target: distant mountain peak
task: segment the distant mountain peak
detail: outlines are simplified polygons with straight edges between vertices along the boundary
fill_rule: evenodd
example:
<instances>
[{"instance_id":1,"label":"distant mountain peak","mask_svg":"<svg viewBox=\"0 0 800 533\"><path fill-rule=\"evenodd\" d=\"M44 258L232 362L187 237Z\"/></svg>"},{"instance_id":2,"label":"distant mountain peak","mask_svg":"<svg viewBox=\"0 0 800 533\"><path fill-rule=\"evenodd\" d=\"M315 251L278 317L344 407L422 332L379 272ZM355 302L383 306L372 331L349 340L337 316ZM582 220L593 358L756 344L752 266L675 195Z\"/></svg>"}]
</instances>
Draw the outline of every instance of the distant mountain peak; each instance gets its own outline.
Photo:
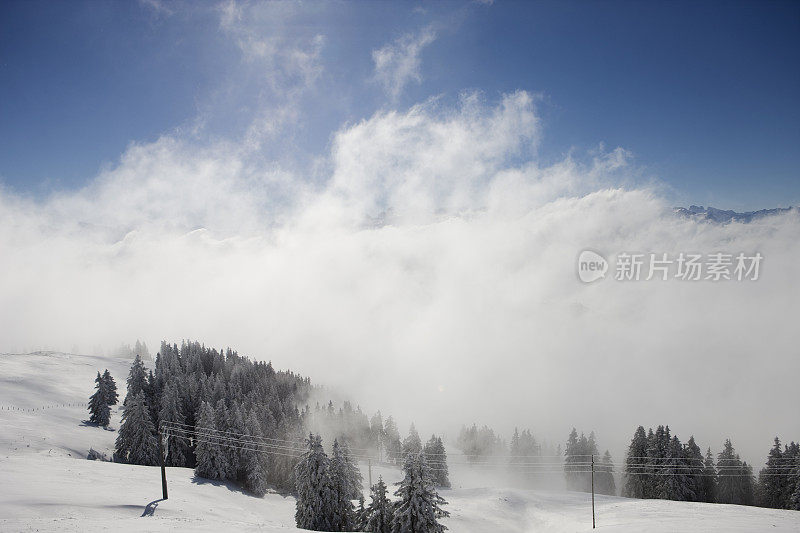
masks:
<instances>
[{"instance_id":1,"label":"distant mountain peak","mask_svg":"<svg viewBox=\"0 0 800 533\"><path fill-rule=\"evenodd\" d=\"M746 223L765 217L782 214L799 208L795 207L766 209L756 211L742 212L738 212L731 210L723 210L712 207L707 207L692 205L687 208L683 207L676 207L674 210L676 214L687 218L724 224L732 221Z\"/></svg>"}]
</instances>

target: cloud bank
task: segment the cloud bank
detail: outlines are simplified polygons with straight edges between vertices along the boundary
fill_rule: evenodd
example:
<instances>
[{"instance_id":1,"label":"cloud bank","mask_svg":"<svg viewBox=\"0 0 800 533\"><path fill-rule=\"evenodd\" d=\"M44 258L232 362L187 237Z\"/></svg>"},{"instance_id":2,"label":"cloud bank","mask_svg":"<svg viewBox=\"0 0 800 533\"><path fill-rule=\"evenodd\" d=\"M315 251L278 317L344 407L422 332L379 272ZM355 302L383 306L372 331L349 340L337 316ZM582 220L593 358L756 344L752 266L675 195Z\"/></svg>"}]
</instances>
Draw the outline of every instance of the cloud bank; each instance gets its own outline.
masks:
<instances>
[{"instance_id":1,"label":"cloud bank","mask_svg":"<svg viewBox=\"0 0 800 533\"><path fill-rule=\"evenodd\" d=\"M118 163L81 190L36 201L0 191L0 349L5 351L118 345L119 341L193 338L290 367L332 387L345 389L368 409L382 408L406 423L415 419L423 431L455 431L461 423L488 423L505 432L520 424L549 439L563 439L571 426L596 430L602 445L619 454L637 424L669 423L684 438L693 432L703 445L719 446L728 435L747 453L760 456L774 433L794 439L800 430L796 414L797 336L790 324L797 312L800 220L792 213L747 224L712 225L677 218L655 190L626 186L634 172L627 153L619 149L545 165L536 158L536 147L541 131L532 96L518 91L491 103L472 93L449 105L434 99L403 111L383 111L337 130L325 159L323 179L311 179L254 158L239 143L221 142L201 147L175 135L129 148ZM753 283L601 282L587 286L576 279L577 253L588 247L601 252L760 251L765 257L761 279Z\"/></svg>"}]
</instances>

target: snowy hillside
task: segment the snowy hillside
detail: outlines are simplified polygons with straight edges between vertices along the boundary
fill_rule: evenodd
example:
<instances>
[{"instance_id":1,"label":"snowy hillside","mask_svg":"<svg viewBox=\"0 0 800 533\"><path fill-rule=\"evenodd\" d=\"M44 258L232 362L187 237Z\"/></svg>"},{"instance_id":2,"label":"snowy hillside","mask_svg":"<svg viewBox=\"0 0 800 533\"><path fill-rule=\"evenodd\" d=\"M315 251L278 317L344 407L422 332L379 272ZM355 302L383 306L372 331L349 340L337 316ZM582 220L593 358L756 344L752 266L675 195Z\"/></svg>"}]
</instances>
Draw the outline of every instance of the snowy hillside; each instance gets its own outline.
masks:
<instances>
[{"instance_id":1,"label":"snowy hillside","mask_svg":"<svg viewBox=\"0 0 800 533\"><path fill-rule=\"evenodd\" d=\"M85 460L89 447L110 453L116 433L80 423L89 416L84 406L97 372L108 368L123 389L129 360L50 353L0 355L0 470L3 482L0 491L0 531L102 531L111 526L120 531L164 531L177 529L197 531L247 530L272 532L294 530L294 498L272 493L258 499L233 486L196 479L190 469L168 468L169 500L161 501L160 474L157 468ZM451 517L443 522L454 532L476 532L591 531L591 508L589 495L579 493L531 491L463 485L465 479L475 480L454 466L450 474L456 488L443 492ZM599 531L800 531L800 513L748 507L618 498L597 496L597 515ZM399 480L399 470L378 466L373 469L373 481L381 474L388 484ZM114 409L112 427L118 424L118 411ZM366 485L367 465L361 465Z\"/></svg>"}]
</instances>

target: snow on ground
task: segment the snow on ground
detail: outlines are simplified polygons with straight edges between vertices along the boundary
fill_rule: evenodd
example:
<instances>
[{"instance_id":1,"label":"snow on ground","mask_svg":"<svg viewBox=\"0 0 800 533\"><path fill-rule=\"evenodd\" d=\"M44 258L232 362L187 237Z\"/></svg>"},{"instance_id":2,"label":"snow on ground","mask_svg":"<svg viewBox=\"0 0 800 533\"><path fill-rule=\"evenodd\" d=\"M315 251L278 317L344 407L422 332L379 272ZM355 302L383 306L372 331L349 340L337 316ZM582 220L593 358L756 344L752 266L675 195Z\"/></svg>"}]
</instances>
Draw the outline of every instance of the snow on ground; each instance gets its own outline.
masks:
<instances>
[{"instance_id":1,"label":"snow on ground","mask_svg":"<svg viewBox=\"0 0 800 533\"><path fill-rule=\"evenodd\" d=\"M231 530L275 532L298 531L294 526L294 498L272 493L258 499L231 485L196 479L190 469L168 468L169 500L161 501L160 470L153 468L85 460L89 447L110 453L117 433L81 424L89 416L84 405L93 389L96 372L108 368L116 379L122 397L129 360L46 352L33 354L0 354L0 531L102 531L112 528L119 531L210 531ZM443 522L455 533L510 533L591 531L591 502L589 494L567 492L480 487L473 473L460 472L458 467L450 469L455 489L443 491L451 517ZM756 508L597 496L597 530L620 532L728 531L751 532L800 532L800 513ZM400 472L392 467L373 466L373 482L381 474L389 486L400 479ZM365 464L361 466L366 488L369 473ZM111 426L119 424L119 413L115 410Z\"/></svg>"}]
</instances>

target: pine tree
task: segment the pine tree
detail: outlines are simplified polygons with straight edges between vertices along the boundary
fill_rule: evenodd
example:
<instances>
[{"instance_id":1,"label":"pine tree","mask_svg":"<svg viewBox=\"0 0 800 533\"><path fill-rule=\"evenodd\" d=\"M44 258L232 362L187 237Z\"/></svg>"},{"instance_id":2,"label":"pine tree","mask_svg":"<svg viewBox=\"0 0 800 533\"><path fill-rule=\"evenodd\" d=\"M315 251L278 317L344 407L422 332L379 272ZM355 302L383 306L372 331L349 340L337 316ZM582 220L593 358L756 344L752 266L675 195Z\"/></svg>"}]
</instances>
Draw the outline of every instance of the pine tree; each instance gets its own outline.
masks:
<instances>
[{"instance_id":1,"label":"pine tree","mask_svg":"<svg viewBox=\"0 0 800 533\"><path fill-rule=\"evenodd\" d=\"M709 447L706 454L703 467L702 488L702 497L701 501L709 503L713 503L717 501L717 472L712 453L710 447Z\"/></svg>"},{"instance_id":2,"label":"pine tree","mask_svg":"<svg viewBox=\"0 0 800 533\"><path fill-rule=\"evenodd\" d=\"M201 405L199 412L196 417L197 421L196 431L197 437L197 442L195 451L196 459L195 475L208 479L225 480L229 470L228 455L221 445L224 441L216 437L216 423L214 411L208 403L204 401Z\"/></svg>"},{"instance_id":3,"label":"pine tree","mask_svg":"<svg viewBox=\"0 0 800 533\"><path fill-rule=\"evenodd\" d=\"M388 460L397 461L402 458L402 444L397 426L392 416L388 416L385 422L384 436L385 442L385 446Z\"/></svg>"},{"instance_id":4,"label":"pine tree","mask_svg":"<svg viewBox=\"0 0 800 533\"><path fill-rule=\"evenodd\" d=\"M422 449L422 444L418 433L413 423L412 423L410 427L408 436L403 440L402 447L402 452L403 456L414 455L418 454Z\"/></svg>"},{"instance_id":5,"label":"pine tree","mask_svg":"<svg viewBox=\"0 0 800 533\"><path fill-rule=\"evenodd\" d=\"M391 531L395 533L442 533L447 527L437 521L450 515L440 507L448 503L438 493L432 483L428 466L423 452L416 455L408 455L404 463L405 478L398 484L398 488L395 494L399 499L395 507Z\"/></svg>"},{"instance_id":6,"label":"pine tree","mask_svg":"<svg viewBox=\"0 0 800 533\"><path fill-rule=\"evenodd\" d=\"M296 490L297 494L295 520L298 528L320 531L334 531L333 517L334 513L334 492L330 476L330 462L322 447L321 438L317 435L310 434L307 443L308 449L303 455L296 466Z\"/></svg>"},{"instance_id":7,"label":"pine tree","mask_svg":"<svg viewBox=\"0 0 800 533\"><path fill-rule=\"evenodd\" d=\"M639 426L636 430L633 437L627 453L625 475L626 473L625 484L623 490L623 495L630 498L647 498L647 492L645 470L641 466L644 462L647 455L648 439L643 427Z\"/></svg>"},{"instance_id":8,"label":"pine tree","mask_svg":"<svg viewBox=\"0 0 800 533\"><path fill-rule=\"evenodd\" d=\"M596 489L599 494L616 495L616 486L613 473L614 469L613 461L610 452L606 450L600 462L600 465L595 467Z\"/></svg>"},{"instance_id":9,"label":"pine tree","mask_svg":"<svg viewBox=\"0 0 800 533\"><path fill-rule=\"evenodd\" d=\"M353 529L355 518L355 509L349 497L349 493L353 490L352 483L349 478L347 461L337 440L335 438L332 449L332 454L330 460L330 477L332 488L333 509L332 520L332 529L335 531L349 531Z\"/></svg>"},{"instance_id":10,"label":"pine tree","mask_svg":"<svg viewBox=\"0 0 800 533\"><path fill-rule=\"evenodd\" d=\"M717 503L724 503L746 505L752 505L754 497L752 469L746 462L742 462L728 438L723 446L723 451L719 453L717 463L718 474L717 495Z\"/></svg>"},{"instance_id":11,"label":"pine tree","mask_svg":"<svg viewBox=\"0 0 800 533\"><path fill-rule=\"evenodd\" d=\"M666 456L659 466L660 473L663 475L664 479L659 486L658 498L679 501L686 501L688 497L686 492L688 483L682 446L677 436L673 436L671 440L666 452Z\"/></svg>"},{"instance_id":12,"label":"pine tree","mask_svg":"<svg viewBox=\"0 0 800 533\"><path fill-rule=\"evenodd\" d=\"M363 497L362 490L363 482L363 478L358 467L357 461L351 452L346 440L343 437L339 445L344 463L347 485L347 498L351 500L358 499Z\"/></svg>"},{"instance_id":13,"label":"pine tree","mask_svg":"<svg viewBox=\"0 0 800 533\"><path fill-rule=\"evenodd\" d=\"M783 455L784 463L782 469L783 474L787 473L790 475L778 476L784 479L782 498L783 508L797 510L793 501L794 494L797 489L800 482L800 444L793 441L785 448Z\"/></svg>"},{"instance_id":14,"label":"pine tree","mask_svg":"<svg viewBox=\"0 0 800 533\"><path fill-rule=\"evenodd\" d=\"M377 483L371 487L371 501L365 511L364 527L363 530L372 533L390 533L393 515L393 507L391 502L387 496L387 488L380 475Z\"/></svg>"},{"instance_id":15,"label":"pine tree","mask_svg":"<svg viewBox=\"0 0 800 533\"><path fill-rule=\"evenodd\" d=\"M178 425L178 427L182 427L185 422L177 387L167 383L164 387L161 397L161 408L159 412L159 419L161 423L173 423ZM176 431L172 438L167 438L165 451L166 455L166 464L169 466L175 466L179 467L186 466L189 449L188 442L182 432ZM170 430L164 429L165 433Z\"/></svg>"},{"instance_id":16,"label":"pine tree","mask_svg":"<svg viewBox=\"0 0 800 533\"><path fill-rule=\"evenodd\" d=\"M447 457L444 445L440 437L433 435L425 445L423 450L428 464L431 470L431 474L433 483L437 488L450 488L449 476L447 462Z\"/></svg>"},{"instance_id":17,"label":"pine tree","mask_svg":"<svg viewBox=\"0 0 800 533\"><path fill-rule=\"evenodd\" d=\"M703 480L704 466L704 462L702 452L692 435L687 443L684 453L683 469L686 471L686 486L684 492L687 501L700 502L704 501L704 491L705 489Z\"/></svg>"},{"instance_id":18,"label":"pine tree","mask_svg":"<svg viewBox=\"0 0 800 533\"><path fill-rule=\"evenodd\" d=\"M144 397L144 393L140 391L137 395L133 396L128 395L128 403L123 406L122 422L116 442L116 455L123 462L142 465L158 465L158 452L155 431Z\"/></svg>"},{"instance_id":19,"label":"pine tree","mask_svg":"<svg viewBox=\"0 0 800 533\"><path fill-rule=\"evenodd\" d=\"M268 469L268 458L266 452L259 449L259 441L253 440L246 445L257 449L247 450L243 452L243 461L245 469L245 486L254 494L260 497L264 495L267 489ZM255 412L251 410L247 417L245 425L247 435L258 437L262 435L262 429Z\"/></svg>"},{"instance_id":20,"label":"pine tree","mask_svg":"<svg viewBox=\"0 0 800 533\"><path fill-rule=\"evenodd\" d=\"M565 456L564 467L567 489L570 490L578 490L580 473L578 471L582 469L578 463L582 462L583 457L580 457L580 445L576 428L573 427L568 437L564 454Z\"/></svg>"},{"instance_id":21,"label":"pine tree","mask_svg":"<svg viewBox=\"0 0 800 533\"><path fill-rule=\"evenodd\" d=\"M98 371L95 381L96 385L96 389L95 393L91 395L87 409L91 412L89 421L100 426L107 426L110 421L110 411L108 403L110 395L108 388L108 384L101 376Z\"/></svg>"},{"instance_id":22,"label":"pine tree","mask_svg":"<svg viewBox=\"0 0 800 533\"><path fill-rule=\"evenodd\" d=\"M759 481L762 506L772 508L784 508L785 504L784 497L790 477L775 474L783 474L784 456L781 446L780 438L776 436L774 440L774 445L769 452L765 468L759 473Z\"/></svg>"},{"instance_id":23,"label":"pine tree","mask_svg":"<svg viewBox=\"0 0 800 533\"><path fill-rule=\"evenodd\" d=\"M127 380L127 394L124 402L122 403L126 404L129 398L136 396L141 392L145 392L147 387L147 373L143 363L141 357L137 354L131 366Z\"/></svg>"},{"instance_id":24,"label":"pine tree","mask_svg":"<svg viewBox=\"0 0 800 533\"><path fill-rule=\"evenodd\" d=\"M354 531L364 531L366 515L365 503L365 499L362 493L358 499L358 507L356 511L356 515Z\"/></svg>"},{"instance_id":25,"label":"pine tree","mask_svg":"<svg viewBox=\"0 0 800 533\"><path fill-rule=\"evenodd\" d=\"M108 393L107 401L108 405L116 405L118 402L118 395L116 383L107 368L102 376L103 381L105 382Z\"/></svg>"}]
</instances>

